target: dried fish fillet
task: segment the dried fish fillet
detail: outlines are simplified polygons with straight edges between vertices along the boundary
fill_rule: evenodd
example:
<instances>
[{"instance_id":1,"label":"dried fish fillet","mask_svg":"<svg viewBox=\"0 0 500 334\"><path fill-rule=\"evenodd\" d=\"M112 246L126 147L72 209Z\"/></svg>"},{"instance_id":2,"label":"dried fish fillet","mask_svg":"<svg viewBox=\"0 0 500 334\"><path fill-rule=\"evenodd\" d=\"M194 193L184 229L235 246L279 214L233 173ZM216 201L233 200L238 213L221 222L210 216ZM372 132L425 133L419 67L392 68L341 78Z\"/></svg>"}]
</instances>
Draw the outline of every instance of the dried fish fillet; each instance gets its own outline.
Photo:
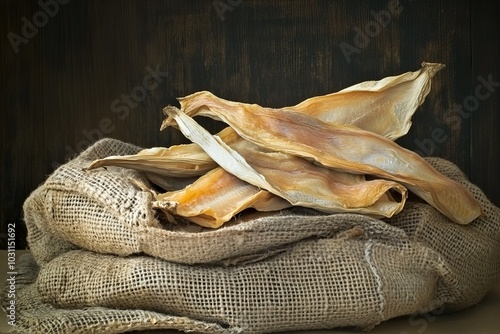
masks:
<instances>
[{"instance_id":1,"label":"dried fish fillet","mask_svg":"<svg viewBox=\"0 0 500 334\"><path fill-rule=\"evenodd\" d=\"M363 129L379 134L391 140L395 140L407 133L411 126L411 118L418 107L423 103L431 88L431 80L438 71L446 66L442 64L423 62L420 70L413 72L409 72L396 76L387 77L378 81L367 81L349 87L337 92L321 96L312 97L294 106L285 107L280 109L303 113L319 119L327 123L351 124ZM243 108L250 108L254 105L237 102L225 101ZM211 96L209 92L201 91L185 98L203 95ZM174 123L167 119L162 125L162 129ZM207 116L220 120L217 116L212 114ZM184 110L188 115L192 116L189 111Z\"/></svg>"},{"instance_id":2,"label":"dried fish fillet","mask_svg":"<svg viewBox=\"0 0 500 334\"><path fill-rule=\"evenodd\" d=\"M407 133L411 125L411 118L415 111L424 101L430 90L431 80L436 73L443 68L444 64L423 62L420 70L386 78L378 81L367 81L346 88L341 91L325 95L310 98L294 106L283 108L289 110L308 114L328 123L352 124L366 130L374 132L394 140ZM198 176L217 166L197 144L171 146L170 148L153 148L144 150L135 155L121 156L113 156L94 161L88 169L106 166L116 166L125 167L167 176ZM227 127L218 134L226 143L230 142L230 138L226 138Z\"/></svg>"},{"instance_id":3,"label":"dried fish fillet","mask_svg":"<svg viewBox=\"0 0 500 334\"><path fill-rule=\"evenodd\" d=\"M348 172L373 175L401 183L456 223L466 224L478 217L481 213L481 207L477 201L463 186L441 174L417 154L402 147L382 136L353 126L332 123L328 124L308 115L282 109L263 108L258 105L246 105L221 99L207 92L193 94L180 100L182 111L191 116L202 115L222 120L233 128L240 136L266 149L278 151L311 159L327 167ZM173 121L169 116L161 127L168 126ZM168 115L167 107L164 111Z\"/></svg>"},{"instance_id":4,"label":"dried fish fillet","mask_svg":"<svg viewBox=\"0 0 500 334\"><path fill-rule=\"evenodd\" d=\"M86 169L91 169L108 166L115 166L129 168L164 176L177 177L196 176L201 175L217 166L205 153L205 152L198 147L193 145L177 145L168 148L156 147L145 149L134 155L112 156L93 161Z\"/></svg>"},{"instance_id":5,"label":"dried fish fillet","mask_svg":"<svg viewBox=\"0 0 500 334\"><path fill-rule=\"evenodd\" d=\"M178 215L186 218L202 226L213 228L219 227L241 211L250 208L254 208L259 211L275 211L290 207L290 203L281 198L241 180L235 176L218 167L201 176L197 181L183 189L177 191L160 194L156 196L156 200L153 204L153 208L160 209L168 214Z\"/></svg>"},{"instance_id":6,"label":"dried fish fillet","mask_svg":"<svg viewBox=\"0 0 500 334\"><path fill-rule=\"evenodd\" d=\"M269 152L241 138L232 129L234 136L224 136L231 139L231 148L237 152L259 173L263 176L280 192L278 197L238 179L223 169L207 173L192 184L181 190L158 195L155 206L168 214L179 215L203 226L215 228L220 226L238 213L250 207L263 211L279 210L293 205L313 208L325 212L349 212L369 215L375 217L390 217L403 209L406 197L406 188L395 182L384 180L376 180L366 181L363 175L337 172L314 165L302 158L279 152ZM396 201L391 194L391 191L399 193L400 200ZM179 179L167 177L167 182L173 182L169 179ZM153 183L158 184L158 180L152 179ZM191 127L189 131L197 131ZM269 208L267 203L273 203ZM286 202L281 197L288 199Z\"/></svg>"},{"instance_id":7,"label":"dried fish fillet","mask_svg":"<svg viewBox=\"0 0 500 334\"><path fill-rule=\"evenodd\" d=\"M199 145L223 168L237 177L287 200L295 206L301 206L308 207L331 213L338 212L353 212L371 215L378 217L389 217L402 210L406 197L406 189L398 183L385 180L378 180L366 181L362 175L355 175L333 171L315 165L301 158L278 152L268 152L244 140L232 144L235 150L211 135L191 118L174 107L164 109L167 113L175 119L181 131L190 139ZM391 196L390 191L400 192L401 201L397 201ZM203 198L203 187L197 195Z\"/></svg>"},{"instance_id":8,"label":"dried fish fillet","mask_svg":"<svg viewBox=\"0 0 500 334\"><path fill-rule=\"evenodd\" d=\"M296 206L302 206L316 209L320 211L332 213L337 212L347 212L365 214L377 217L390 217L398 213L403 209L407 195L407 191L405 187L396 182L379 179L367 181L364 175L340 172L318 166L302 158L284 153L265 150L245 140L234 143L231 147L243 157L258 173L262 175L279 191L279 195L289 201ZM399 201L395 201L390 192L398 193Z\"/></svg>"},{"instance_id":9,"label":"dried fish fillet","mask_svg":"<svg viewBox=\"0 0 500 334\"><path fill-rule=\"evenodd\" d=\"M387 77L378 81L368 81L360 83L331 94L310 98L294 106L285 109L304 113L315 117L327 123L351 124L366 130L377 133L389 139L394 140L406 134L411 126L411 118L418 107L423 103L431 88L431 80L438 71L444 68L444 64L423 62L420 70L413 72L409 72L396 76Z\"/></svg>"},{"instance_id":10,"label":"dried fish fillet","mask_svg":"<svg viewBox=\"0 0 500 334\"><path fill-rule=\"evenodd\" d=\"M185 144L183 145L175 145L168 148L160 147L156 147L145 149L134 155L115 156L111 156L93 161L86 169L91 169L108 166L113 166L122 167L139 170L148 173L154 174L158 176L175 177L180 177L199 176L218 166L197 144ZM240 138L229 126L218 133L219 137L229 144L236 140L240 140Z\"/></svg>"}]
</instances>

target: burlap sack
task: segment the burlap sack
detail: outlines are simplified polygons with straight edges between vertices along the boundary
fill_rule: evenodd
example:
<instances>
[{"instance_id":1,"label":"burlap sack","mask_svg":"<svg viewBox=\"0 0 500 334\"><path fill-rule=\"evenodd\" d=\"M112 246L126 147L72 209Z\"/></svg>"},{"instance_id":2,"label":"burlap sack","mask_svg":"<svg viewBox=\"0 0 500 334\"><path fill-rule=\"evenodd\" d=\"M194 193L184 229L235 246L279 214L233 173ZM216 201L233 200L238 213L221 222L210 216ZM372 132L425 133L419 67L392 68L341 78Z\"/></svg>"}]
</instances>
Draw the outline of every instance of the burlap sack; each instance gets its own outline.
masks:
<instances>
[{"instance_id":1,"label":"burlap sack","mask_svg":"<svg viewBox=\"0 0 500 334\"><path fill-rule=\"evenodd\" d=\"M24 209L33 256L41 266L37 279L22 292L41 302L36 311L29 307L28 298L19 300L20 324L34 324L55 333L80 332L92 332L87 325L104 326L109 334L136 328L138 319L144 317L143 328L176 328L204 333L223 332L264 333L278 331L353 326L368 329L382 321L398 316L437 309L457 311L479 302L500 276L500 210L489 202L481 190L470 183L456 166L441 159L428 159L438 170L465 185L483 205L485 216L466 226L454 224L427 204L410 201L401 214L383 221L352 214L326 215L309 210L292 210L273 216L241 221L214 231L190 225L166 225L159 222L149 205L149 195L135 188L128 178L143 179L140 173L114 168L90 172L81 170L90 160L103 156L135 153L138 147L107 139L99 142L55 172L27 199Z\"/></svg>"},{"instance_id":2,"label":"burlap sack","mask_svg":"<svg viewBox=\"0 0 500 334\"><path fill-rule=\"evenodd\" d=\"M247 255L251 256L262 251L266 253L283 245L313 236L324 236L331 235L356 225L351 215L339 215L336 220L322 219L304 224L300 213L318 214L311 210L290 210L282 213L275 219L286 223L280 224L269 224L269 218L259 218L258 214L252 215L252 220L244 216L245 224L227 224L224 229L212 230L187 222L179 225L169 224L160 224L151 206L152 196L147 192L142 191L129 180L134 179L148 184L148 182L141 173L129 169L110 167L93 170L85 170L93 160L111 155L133 154L139 151L138 147L112 139L103 139L58 169L37 189L29 196L24 205L24 213L28 231L28 242L38 263L43 264L48 262L58 255L72 249L82 248L97 252L124 256L143 253L155 257L175 262L191 264L213 262Z\"/></svg>"}]
</instances>

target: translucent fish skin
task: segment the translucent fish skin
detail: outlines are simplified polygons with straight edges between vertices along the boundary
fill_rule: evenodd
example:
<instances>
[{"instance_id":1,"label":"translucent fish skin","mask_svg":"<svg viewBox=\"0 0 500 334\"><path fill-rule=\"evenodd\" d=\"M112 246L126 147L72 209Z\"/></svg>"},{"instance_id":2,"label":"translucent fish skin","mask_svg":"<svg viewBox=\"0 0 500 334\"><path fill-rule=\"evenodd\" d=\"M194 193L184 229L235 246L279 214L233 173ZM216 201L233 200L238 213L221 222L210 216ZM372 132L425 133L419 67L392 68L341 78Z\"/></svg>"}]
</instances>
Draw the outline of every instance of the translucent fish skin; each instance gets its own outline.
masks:
<instances>
[{"instance_id":1,"label":"translucent fish skin","mask_svg":"<svg viewBox=\"0 0 500 334\"><path fill-rule=\"evenodd\" d=\"M444 64L423 62L420 70L413 72L409 72L396 76L387 77L378 81L368 81L360 83L331 94L310 98L294 106L283 109L304 113L315 117L327 123L337 123L354 125L369 131L377 133L389 139L394 140L406 134L411 126L411 118L416 110L424 101L431 89L431 80L438 71L445 67Z\"/></svg>"},{"instance_id":2,"label":"translucent fish skin","mask_svg":"<svg viewBox=\"0 0 500 334\"><path fill-rule=\"evenodd\" d=\"M145 149L134 155L116 156L111 156L101 159L93 161L86 169L92 169L109 166L114 166L128 168L167 177L184 177L201 175L217 166L206 154L203 150L196 145L177 145L168 148L158 147Z\"/></svg>"},{"instance_id":3,"label":"translucent fish skin","mask_svg":"<svg viewBox=\"0 0 500 334\"><path fill-rule=\"evenodd\" d=\"M289 110L307 114L329 123L351 124L394 140L407 133L411 125L410 119L418 107L423 103L431 88L431 80L437 72L443 68L444 64L423 62L420 70L384 78L378 81L367 81L349 87L337 92L321 96L312 97L294 106L283 108ZM144 150L135 155L123 156L113 156L95 161L87 168L91 169L106 166L115 166L131 168L164 176L184 177L189 176L199 176L217 166L200 147L195 144L172 146L168 148L157 147ZM227 127L218 134L226 143L230 144L232 132ZM166 127L168 123L163 123L162 128Z\"/></svg>"},{"instance_id":4,"label":"translucent fish skin","mask_svg":"<svg viewBox=\"0 0 500 334\"><path fill-rule=\"evenodd\" d=\"M238 213L249 208L254 208L260 211L276 211L292 206L289 202L264 190L262 190L242 180L218 167L201 176L197 181L183 189L177 191L160 194L156 196L156 200L153 204L154 208L160 209L168 213L184 217L204 227L215 228L219 227Z\"/></svg>"},{"instance_id":5,"label":"translucent fish skin","mask_svg":"<svg viewBox=\"0 0 500 334\"><path fill-rule=\"evenodd\" d=\"M214 137L191 118L173 106L164 110L175 119L181 131L190 139L201 147L224 169L238 178L272 193L285 199L293 205L307 207L330 213L343 212L352 212L380 217L389 217L401 211L404 205L407 193L406 188L395 182L384 180L365 181L364 176L338 172L317 166L301 158L278 152L270 152L263 150L247 141L243 140L236 142L230 147ZM397 201L390 195L390 190L400 193L401 200ZM207 190L201 187L198 195L202 198ZM208 190L210 194L217 191ZM203 205L208 205L207 201Z\"/></svg>"},{"instance_id":6,"label":"translucent fish skin","mask_svg":"<svg viewBox=\"0 0 500 334\"><path fill-rule=\"evenodd\" d=\"M390 217L402 210L407 196L406 188L397 183L386 180L376 180L366 181L363 175L338 172L317 166L301 158L283 153L267 151L245 140L232 141L232 148L243 157L251 167L271 184L274 195L238 178L239 173L224 164L228 171L218 168L206 174L190 185L179 191L166 193L156 196L155 206L170 214L182 216L201 225L214 228L218 227L238 213L250 207L263 211L279 210L291 206L303 206L330 213L345 212L364 214L376 217ZM389 191L399 192L401 199L396 202ZM202 127L198 125L189 127L190 136ZM198 144L211 152L216 151L197 140ZM222 157L226 163L230 160Z\"/></svg>"},{"instance_id":7,"label":"translucent fish skin","mask_svg":"<svg viewBox=\"0 0 500 334\"><path fill-rule=\"evenodd\" d=\"M367 181L363 175L340 172L318 166L306 160L296 156L280 152L275 152L266 150L245 140L234 143L231 147L245 158L250 165L280 192L280 196L286 199L294 205L307 207L330 213L341 212L347 212L365 214L377 217L390 217L398 213L403 209L407 196L407 189L396 182L379 179ZM390 191L398 192L402 200L397 201L392 198Z\"/></svg>"},{"instance_id":8,"label":"translucent fish skin","mask_svg":"<svg viewBox=\"0 0 500 334\"><path fill-rule=\"evenodd\" d=\"M170 177L181 177L200 176L218 166L197 144L186 144L184 145L175 145L168 148L160 147L156 147L145 149L134 155L116 156L111 156L93 161L86 169L91 169L108 166L114 166L134 169L159 176ZM240 140L240 138L231 128L227 127L218 133L217 135L229 144L236 140Z\"/></svg>"},{"instance_id":9,"label":"translucent fish skin","mask_svg":"<svg viewBox=\"0 0 500 334\"><path fill-rule=\"evenodd\" d=\"M257 105L242 104L221 99L208 92L200 92L180 99L182 111L191 116L202 115L221 120L230 126L241 136L257 145L270 150L278 151L311 159L327 167L348 172L372 175L402 183L412 191L456 223L466 224L478 217L481 213L481 207L475 199L463 186L439 173L422 158L415 153L403 148L390 140L372 132L353 126L338 124L328 124L308 115L283 109L264 108ZM164 126L168 126L173 120L168 117L164 122Z\"/></svg>"},{"instance_id":10,"label":"translucent fish skin","mask_svg":"<svg viewBox=\"0 0 500 334\"><path fill-rule=\"evenodd\" d=\"M409 72L396 76L387 77L377 81L366 81L349 87L335 93L309 98L294 106L283 107L279 109L298 112L312 116L327 123L350 124L381 135L391 140L395 140L407 133L411 126L411 118L419 106L423 103L431 88L431 80L437 72L446 66L439 63L422 62L422 69L413 72ZM161 129L175 124L170 118L163 122ZM237 105L250 108L255 105L241 103ZM212 94L204 91L192 95L206 94ZM207 116L220 120L217 116L212 114ZM188 115L192 116L189 110L184 110ZM181 103L184 98L180 98ZM226 101L232 103L237 102Z\"/></svg>"}]
</instances>

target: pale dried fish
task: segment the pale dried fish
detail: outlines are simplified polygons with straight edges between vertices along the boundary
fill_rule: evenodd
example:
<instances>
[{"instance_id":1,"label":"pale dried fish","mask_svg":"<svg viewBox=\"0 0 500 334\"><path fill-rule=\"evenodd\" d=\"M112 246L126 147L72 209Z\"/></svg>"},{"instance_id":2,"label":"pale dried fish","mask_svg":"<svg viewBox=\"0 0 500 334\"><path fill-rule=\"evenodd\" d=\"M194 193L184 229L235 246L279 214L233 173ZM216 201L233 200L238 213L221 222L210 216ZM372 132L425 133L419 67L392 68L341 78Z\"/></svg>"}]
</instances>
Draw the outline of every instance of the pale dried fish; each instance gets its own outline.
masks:
<instances>
[{"instance_id":1,"label":"pale dried fish","mask_svg":"<svg viewBox=\"0 0 500 334\"><path fill-rule=\"evenodd\" d=\"M240 212L249 208L254 208L259 211L275 211L287 208L292 204L281 198L241 180L235 176L218 167L201 176L196 182L179 191L169 192L157 195L152 207L160 209L168 214L181 216L202 226L213 228L219 227Z\"/></svg>"},{"instance_id":2,"label":"pale dried fish","mask_svg":"<svg viewBox=\"0 0 500 334\"><path fill-rule=\"evenodd\" d=\"M113 166L122 167L139 170L148 173L169 177L182 177L199 176L218 166L197 144L184 144L182 145L175 145L168 148L160 147L155 147L142 150L136 154L132 155L116 156L110 156L105 158L94 160L86 169L91 169L108 166ZM218 133L218 136L223 139L226 143L230 144L235 140L240 140L240 138L229 126Z\"/></svg>"},{"instance_id":3,"label":"pale dried fish","mask_svg":"<svg viewBox=\"0 0 500 334\"><path fill-rule=\"evenodd\" d=\"M145 149L134 155L115 156L111 156L93 161L86 169L91 169L108 166L113 166L129 168L164 176L177 177L196 176L201 175L210 170L216 167L216 164L208 157L204 151L193 145L178 145L167 148L156 147Z\"/></svg>"},{"instance_id":4,"label":"pale dried fish","mask_svg":"<svg viewBox=\"0 0 500 334\"><path fill-rule=\"evenodd\" d=\"M438 71L444 68L444 64L423 62L420 70L413 72L409 72L396 76L390 76L378 81L367 81L349 87L335 93L310 98L294 106L285 109L301 112L315 117L327 123L351 124L366 130L377 133L389 139L394 140L406 134L411 126L411 118L416 110L424 101L431 89L431 80Z\"/></svg>"},{"instance_id":5,"label":"pale dried fish","mask_svg":"<svg viewBox=\"0 0 500 334\"><path fill-rule=\"evenodd\" d=\"M256 186L267 190L274 194L278 195L279 191L265 179L265 177L255 171L241 155L229 147L220 137L212 135L195 121L175 107L171 106L164 108L164 112L168 115L174 118L182 133L193 142L197 144L220 166L227 171L244 181Z\"/></svg>"},{"instance_id":6,"label":"pale dried fish","mask_svg":"<svg viewBox=\"0 0 500 334\"><path fill-rule=\"evenodd\" d=\"M246 140L242 140L234 143L231 147L242 156L258 173L262 175L279 191L279 195L297 206L307 207L330 213L341 212L347 212L365 214L375 217L390 217L398 213L403 209L407 196L407 189L399 183L387 180L378 179L367 181L364 175L341 172L318 166L300 157L280 152L269 151L257 146ZM391 192L398 193L399 202L392 197Z\"/></svg>"},{"instance_id":7,"label":"pale dried fish","mask_svg":"<svg viewBox=\"0 0 500 334\"><path fill-rule=\"evenodd\" d=\"M424 101L430 90L431 80L436 73L443 68L444 64L423 62L420 70L413 72L409 72L396 76L390 76L378 81L366 81L349 87L337 92L321 96L312 97L294 106L283 108L289 110L308 114L329 123L351 124L394 140L407 133L411 125L411 118L415 111ZM168 148L157 147L144 150L135 155L121 156L112 156L92 162L88 169L106 166L114 166L125 167L166 176L198 176L217 166L204 151L195 144L172 146ZM228 144L231 139L227 135L229 127L217 134ZM172 122L167 121L162 125L162 129ZM209 92L198 92L197 96L202 95Z\"/></svg>"},{"instance_id":8,"label":"pale dried fish","mask_svg":"<svg viewBox=\"0 0 500 334\"><path fill-rule=\"evenodd\" d=\"M362 175L353 175L326 169L312 164L301 158L278 152L267 152L246 141L233 142L234 150L219 139L211 135L191 118L174 107L165 108L166 113L175 119L181 131L190 139L204 149L220 166L240 179L270 192L285 199L295 206L302 206L316 209L325 212L353 212L366 214L378 217L389 217L401 211L406 199L406 189L398 183L385 180L378 180L366 181ZM390 191L400 192L400 201L396 201L391 195ZM198 196L203 197L201 191Z\"/></svg>"},{"instance_id":9,"label":"pale dried fish","mask_svg":"<svg viewBox=\"0 0 500 334\"><path fill-rule=\"evenodd\" d=\"M298 112L310 115L327 123L351 124L394 140L406 134L411 126L411 118L418 107L423 103L431 88L431 80L437 72L443 68L444 64L423 62L420 70L413 72L409 72L396 76L387 77L378 81L366 81L349 87L337 92L321 96L312 97L294 106L285 107L280 109ZM178 100L189 99L208 98L212 95L210 92L202 91ZM255 106L248 104L223 100L229 104L245 108ZM163 122L161 129L173 124L172 119L168 119ZM211 114L206 116L219 120L217 115ZM182 110L191 116L190 110Z\"/></svg>"},{"instance_id":10,"label":"pale dried fish","mask_svg":"<svg viewBox=\"0 0 500 334\"><path fill-rule=\"evenodd\" d=\"M332 123L328 124L308 115L282 109L263 108L258 105L247 105L220 99L208 92L196 93L180 100L182 111L191 116L202 115L222 120L233 128L242 137L266 149L279 151L312 159L324 166L347 172L373 175L402 183L412 191L456 223L465 224L470 222L481 214L481 206L473 196L460 184L448 178L437 171L422 158L415 153L402 147L382 136L353 126ZM171 124L173 118L169 117L164 121L163 126ZM169 116L169 106L164 111Z\"/></svg>"}]
</instances>

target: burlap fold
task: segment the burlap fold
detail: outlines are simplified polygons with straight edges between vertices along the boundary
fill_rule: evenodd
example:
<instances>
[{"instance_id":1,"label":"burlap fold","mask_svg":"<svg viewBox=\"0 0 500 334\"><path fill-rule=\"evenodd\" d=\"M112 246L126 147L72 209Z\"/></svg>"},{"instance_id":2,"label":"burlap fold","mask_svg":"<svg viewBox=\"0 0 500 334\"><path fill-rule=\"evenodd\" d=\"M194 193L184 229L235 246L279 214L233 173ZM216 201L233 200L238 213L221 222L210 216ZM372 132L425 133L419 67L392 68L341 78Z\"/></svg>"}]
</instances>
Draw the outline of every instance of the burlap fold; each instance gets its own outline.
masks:
<instances>
[{"instance_id":1,"label":"burlap fold","mask_svg":"<svg viewBox=\"0 0 500 334\"><path fill-rule=\"evenodd\" d=\"M16 298L16 321L9 334L49 334L53 333L68 334L104 333L111 334L145 330L162 329L174 329L187 332L191 331L209 334L226 334L239 333L224 328L217 324L193 320L186 317L166 315L156 312L137 309L119 309L100 307L72 308L61 308L43 301L38 291L35 282L39 268L31 254L24 254L19 261L16 280L17 293ZM7 306L4 299L2 307Z\"/></svg>"},{"instance_id":2,"label":"burlap fold","mask_svg":"<svg viewBox=\"0 0 500 334\"><path fill-rule=\"evenodd\" d=\"M384 320L403 315L434 310L457 311L479 302L500 277L500 212L475 185L471 184L456 166L444 159L428 158L429 162L442 173L464 184L483 205L484 216L465 226L454 224L426 203L409 201L403 211L391 219L379 220L353 214L327 215L299 208L272 215L242 217L218 230L210 230L190 224L171 225L159 220L150 204L150 195L136 187L130 179L147 182L141 173L119 168L111 168L88 171L83 169L91 160L105 156L135 153L141 148L112 139L103 139L57 170L27 199L24 206L29 242L33 256L40 267L36 280L21 290L19 304L21 329L36 323L46 333L99 332L90 328L105 328L110 334L135 329L174 328L205 333L256 333L351 326L368 329ZM29 307L29 298L38 298L40 305L36 309Z\"/></svg>"}]
</instances>

